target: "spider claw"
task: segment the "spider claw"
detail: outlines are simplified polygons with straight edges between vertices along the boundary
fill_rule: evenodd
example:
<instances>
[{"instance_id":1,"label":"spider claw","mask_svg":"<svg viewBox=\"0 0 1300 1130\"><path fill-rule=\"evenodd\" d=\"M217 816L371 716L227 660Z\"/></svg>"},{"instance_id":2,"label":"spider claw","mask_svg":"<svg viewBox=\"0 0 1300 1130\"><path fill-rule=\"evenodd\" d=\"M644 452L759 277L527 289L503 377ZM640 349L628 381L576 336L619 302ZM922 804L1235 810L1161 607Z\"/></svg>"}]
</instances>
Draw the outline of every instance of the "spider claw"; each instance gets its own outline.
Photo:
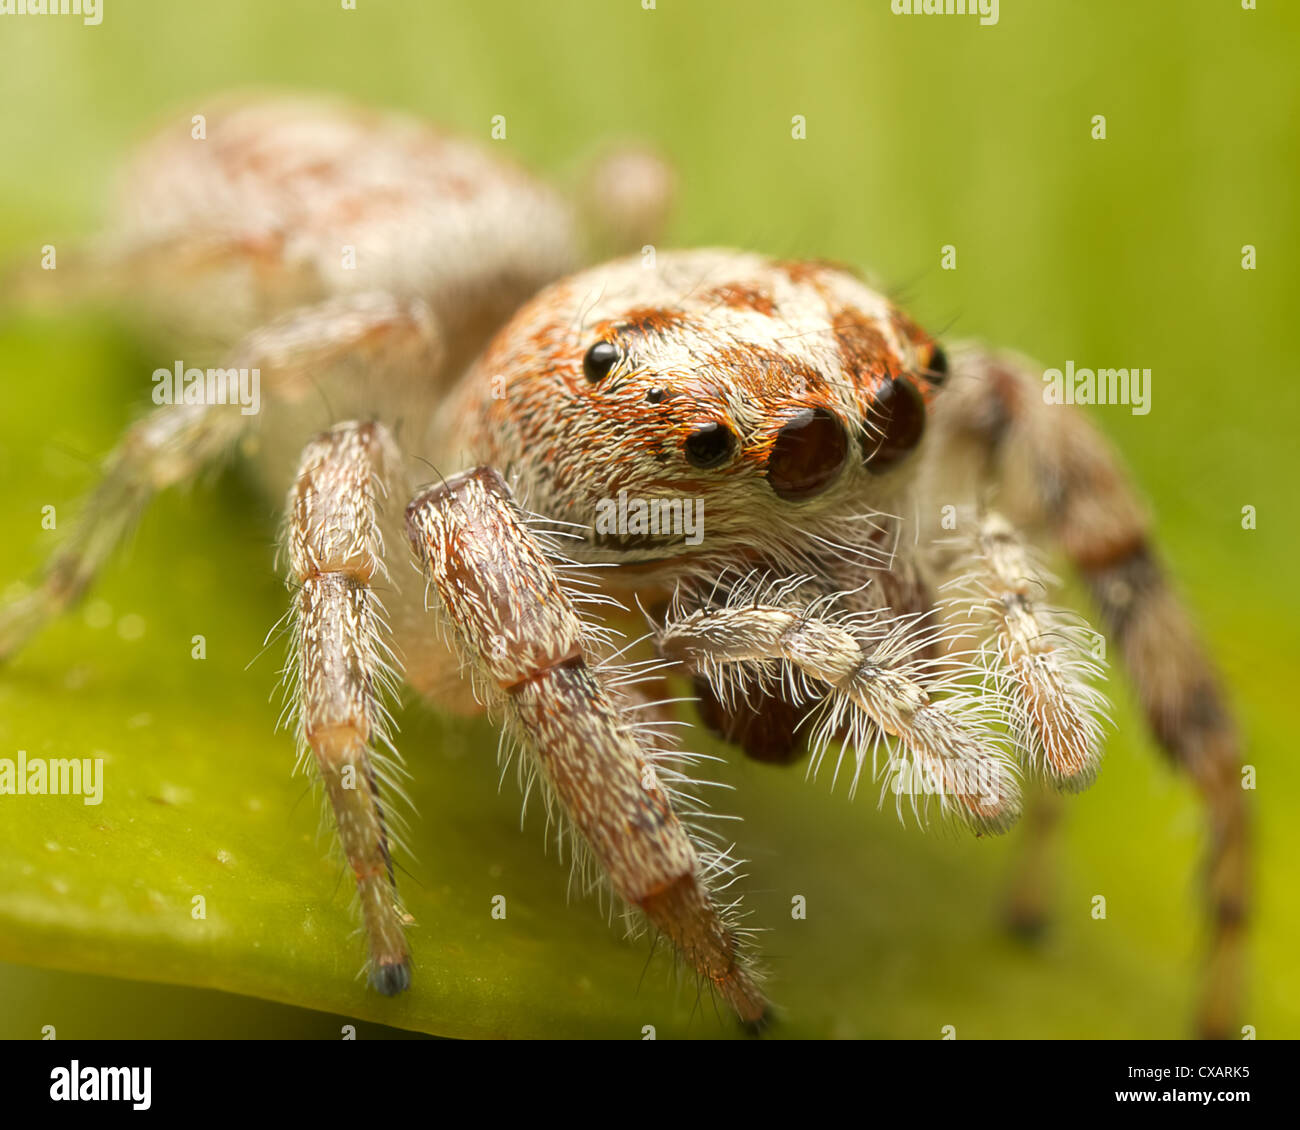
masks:
<instances>
[{"instance_id":1,"label":"spider claw","mask_svg":"<svg viewBox=\"0 0 1300 1130\"><path fill-rule=\"evenodd\" d=\"M744 1034L748 1037L756 1039L763 1037L776 1021L776 1015L772 1005L766 1004L762 1013L756 1020L739 1020L738 1022Z\"/></svg>"},{"instance_id":2,"label":"spider claw","mask_svg":"<svg viewBox=\"0 0 1300 1130\"><path fill-rule=\"evenodd\" d=\"M409 988L411 983L411 969L409 959L404 959L399 962L380 964L371 970L368 979L370 986L382 995L389 997L396 996Z\"/></svg>"}]
</instances>

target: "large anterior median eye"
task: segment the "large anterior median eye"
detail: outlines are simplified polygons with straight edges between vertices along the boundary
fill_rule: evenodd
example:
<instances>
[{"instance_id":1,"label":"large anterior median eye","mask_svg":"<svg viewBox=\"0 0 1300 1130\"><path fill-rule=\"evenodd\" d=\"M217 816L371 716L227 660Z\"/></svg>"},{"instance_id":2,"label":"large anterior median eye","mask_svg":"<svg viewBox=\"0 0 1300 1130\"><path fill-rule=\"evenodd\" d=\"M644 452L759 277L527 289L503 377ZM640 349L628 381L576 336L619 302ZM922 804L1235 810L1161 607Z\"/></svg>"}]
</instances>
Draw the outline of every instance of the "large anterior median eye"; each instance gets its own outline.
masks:
<instances>
[{"instance_id":1,"label":"large anterior median eye","mask_svg":"<svg viewBox=\"0 0 1300 1130\"><path fill-rule=\"evenodd\" d=\"M828 410L820 408L804 410L784 425L778 434L768 459L767 476L772 489L779 497L793 501L809 498L819 493L833 482L845 462L848 449L848 438L839 420Z\"/></svg>"},{"instance_id":2,"label":"large anterior median eye","mask_svg":"<svg viewBox=\"0 0 1300 1130\"><path fill-rule=\"evenodd\" d=\"M864 465L870 472L883 472L892 468L917 447L924 432L926 415L924 401L920 393L911 382L905 379L891 379L881 387L868 414L863 438L864 454Z\"/></svg>"}]
</instances>

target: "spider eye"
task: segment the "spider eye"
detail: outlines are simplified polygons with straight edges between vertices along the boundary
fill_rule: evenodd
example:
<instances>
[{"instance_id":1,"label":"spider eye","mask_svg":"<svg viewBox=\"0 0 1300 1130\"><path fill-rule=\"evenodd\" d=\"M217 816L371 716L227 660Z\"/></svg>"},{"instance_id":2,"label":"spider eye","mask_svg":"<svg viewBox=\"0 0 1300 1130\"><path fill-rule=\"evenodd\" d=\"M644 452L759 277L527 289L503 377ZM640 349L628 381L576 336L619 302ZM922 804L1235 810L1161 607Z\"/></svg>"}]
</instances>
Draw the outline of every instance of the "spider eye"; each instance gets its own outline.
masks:
<instances>
[{"instance_id":1,"label":"spider eye","mask_svg":"<svg viewBox=\"0 0 1300 1130\"><path fill-rule=\"evenodd\" d=\"M933 384L941 384L946 380L949 371L947 355L943 349L936 343L932 349L927 375Z\"/></svg>"},{"instance_id":2,"label":"spider eye","mask_svg":"<svg viewBox=\"0 0 1300 1130\"><path fill-rule=\"evenodd\" d=\"M924 401L920 393L910 381L892 378L881 387L867 416L864 439L865 458L864 465L869 471L879 473L890 469L916 448L923 435L926 421Z\"/></svg>"},{"instance_id":3,"label":"spider eye","mask_svg":"<svg viewBox=\"0 0 1300 1130\"><path fill-rule=\"evenodd\" d=\"M586 379L593 384L597 383L607 376L619 359L619 350L610 342L598 341L589 348L583 358L583 369Z\"/></svg>"},{"instance_id":4,"label":"spider eye","mask_svg":"<svg viewBox=\"0 0 1300 1130\"><path fill-rule=\"evenodd\" d=\"M697 468L705 469L717 466L726 460L733 450L735 438L732 432L725 426L715 422L710 422L699 427L685 440L685 454L688 461Z\"/></svg>"},{"instance_id":5,"label":"spider eye","mask_svg":"<svg viewBox=\"0 0 1300 1130\"><path fill-rule=\"evenodd\" d=\"M819 493L833 482L844 463L848 452L848 438L839 420L829 410L807 408L783 425L777 436L767 462L767 477L774 492L783 499L795 501L811 497Z\"/></svg>"}]
</instances>

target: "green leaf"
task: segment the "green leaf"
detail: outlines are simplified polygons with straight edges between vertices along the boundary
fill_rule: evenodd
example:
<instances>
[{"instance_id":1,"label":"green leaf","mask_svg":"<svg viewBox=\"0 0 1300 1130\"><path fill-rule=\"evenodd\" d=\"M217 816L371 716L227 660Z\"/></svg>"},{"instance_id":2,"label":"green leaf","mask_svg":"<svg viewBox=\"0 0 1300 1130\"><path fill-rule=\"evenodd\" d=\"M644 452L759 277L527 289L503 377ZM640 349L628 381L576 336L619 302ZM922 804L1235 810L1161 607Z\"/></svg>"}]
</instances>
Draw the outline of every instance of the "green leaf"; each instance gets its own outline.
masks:
<instances>
[{"instance_id":1,"label":"green leaf","mask_svg":"<svg viewBox=\"0 0 1300 1130\"><path fill-rule=\"evenodd\" d=\"M682 171L677 243L744 246L855 263L900 286L920 323L1021 348L1051 363L1153 366L1152 415L1096 412L1152 502L1162 543L1232 686L1259 774L1257 895L1249 1017L1262 1036L1300 1034L1299 904L1294 877L1300 761L1291 754L1298 618L1292 577L1300 543L1293 512L1295 389L1289 332L1300 290L1285 260L1297 241L1294 65L1295 5L1256 14L1182 4L1176 14L1122 0L1070 6L1024 5L992 29L958 19L905 20L852 0L816 16L777 0L745 5L744 50L716 50L739 39L727 6L505 5L490 26L448 19L438 5L375 5L319 21L259 0L202 6L140 0L110 9L101 28L18 20L0 38L0 119L0 246L6 263L92 226L108 173L130 138L163 109L198 112L208 91L245 83L324 89L410 110L481 138L489 110L510 115L510 156L555 171L603 138L634 131L661 143ZM450 1036L492 1035L717 1036L734 1030L641 943L625 944L592 902L566 903L567 870L544 853L536 815L521 834L513 783L497 794L496 737L486 724L448 724L415 703L398 713L418 811L402 890L414 918L415 985L392 1002L365 990L346 870L331 859L287 736L276 733L278 649L257 656L288 598L272 567L276 507L235 474L159 502L82 611L57 624L0 675L0 757L105 757L104 801L0 796L0 961L238 993ZM1025 1036L1170 1037L1186 1034L1198 978L1200 815L1193 791L1158 758L1117 678L1117 727L1096 786L1066 803L1054 929L1037 950L1007 939L998 912L1020 832L999 840L902 826L865 791L854 801L801 773L732 761L718 768L749 876L744 880L788 1036ZM42 505L69 522L103 452L145 400L152 362L105 322L73 310L59 321L0 321L0 589L34 571L53 539L39 528ZM46 1010L13 991L0 1012L0 1036L32 1036ZM182 993L148 998L209 1032L216 1005ZM1109 114L1109 140L1089 140L1089 117ZM1259 244L1259 270L1242 272L1238 249ZM616 78L593 80L592 60L617 59ZM958 247L958 271L936 269L945 242ZM808 141L789 138L792 114L808 116ZM1258 507L1258 531L1239 528L1245 504ZM1109 899L1105 922L1087 913L1096 893ZM190 659L192 635L207 637L207 660ZM488 915L495 894L508 898L504 922ZM807 898L807 920L790 918L793 896ZM150 1020L123 1013L123 1031Z\"/></svg>"},{"instance_id":2,"label":"green leaf","mask_svg":"<svg viewBox=\"0 0 1300 1130\"><path fill-rule=\"evenodd\" d=\"M103 803L68 797L0 797L0 959L236 992L450 1036L640 1036L652 1024L660 1037L735 1034L734 1025L658 958L644 971L649 943L626 943L590 900L566 905L567 870L545 854L537 817L520 834L514 782L497 793L496 737L487 722L445 723L417 704L402 711L400 744L413 775L415 861L400 883L413 917L414 986L391 1001L365 989L348 876L318 834L318 806L302 778L291 778L292 742L276 730L279 647L260 647L288 597L272 571L274 508L237 474L163 499L150 511L130 553L112 567L82 610L57 624L0 676L0 757L103 758ZM876 812L869 789L854 802L795 771L732 763L718 772L738 790L722 803L745 818L739 846L753 861L746 887L771 965L786 1036L935 1035L948 1023L964 1035L1161 1033L1177 1033L1188 985L1171 972L1157 974L1120 941L1124 927L1096 927L1077 904L1048 950L1029 956L1001 934L995 912L1007 845L956 833L899 828L892 811ZM120 382L100 375L147 372L126 344L99 326L28 323L10 327L0 346L16 371L51 373L58 400L34 390L0 433L7 490L0 515L9 542L32 565L54 540L40 528L41 507L53 504L62 527L93 474L93 462L72 454L103 451L130 413ZM508 900L505 921L489 915L495 894ZM807 920L790 916L794 895L807 899ZM207 659L190 658L195 635L205 636Z\"/></svg>"}]
</instances>

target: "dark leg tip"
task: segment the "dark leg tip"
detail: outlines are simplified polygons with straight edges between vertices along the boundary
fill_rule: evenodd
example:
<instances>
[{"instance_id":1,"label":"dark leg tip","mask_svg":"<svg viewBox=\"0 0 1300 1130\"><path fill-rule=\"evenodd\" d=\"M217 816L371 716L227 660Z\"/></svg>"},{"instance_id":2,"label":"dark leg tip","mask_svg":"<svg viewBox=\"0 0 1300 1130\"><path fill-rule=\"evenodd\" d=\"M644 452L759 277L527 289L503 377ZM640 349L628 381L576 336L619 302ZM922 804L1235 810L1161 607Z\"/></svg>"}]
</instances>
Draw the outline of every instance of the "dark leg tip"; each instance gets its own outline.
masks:
<instances>
[{"instance_id":1,"label":"dark leg tip","mask_svg":"<svg viewBox=\"0 0 1300 1130\"><path fill-rule=\"evenodd\" d=\"M775 1022L776 1017L772 1005L765 1005L762 1015L754 1020L743 1020L739 1021L742 1030L747 1037L758 1038L764 1035Z\"/></svg>"},{"instance_id":2,"label":"dark leg tip","mask_svg":"<svg viewBox=\"0 0 1300 1130\"><path fill-rule=\"evenodd\" d=\"M1027 945L1037 945L1043 941L1048 931L1049 919L1045 914L1039 912L1013 911L1006 915L1005 928L1012 937Z\"/></svg>"},{"instance_id":3,"label":"dark leg tip","mask_svg":"<svg viewBox=\"0 0 1300 1130\"><path fill-rule=\"evenodd\" d=\"M411 985L411 973L409 961L405 960L399 963L380 964L371 970L369 980L371 987L384 996L391 997L405 991Z\"/></svg>"}]
</instances>

